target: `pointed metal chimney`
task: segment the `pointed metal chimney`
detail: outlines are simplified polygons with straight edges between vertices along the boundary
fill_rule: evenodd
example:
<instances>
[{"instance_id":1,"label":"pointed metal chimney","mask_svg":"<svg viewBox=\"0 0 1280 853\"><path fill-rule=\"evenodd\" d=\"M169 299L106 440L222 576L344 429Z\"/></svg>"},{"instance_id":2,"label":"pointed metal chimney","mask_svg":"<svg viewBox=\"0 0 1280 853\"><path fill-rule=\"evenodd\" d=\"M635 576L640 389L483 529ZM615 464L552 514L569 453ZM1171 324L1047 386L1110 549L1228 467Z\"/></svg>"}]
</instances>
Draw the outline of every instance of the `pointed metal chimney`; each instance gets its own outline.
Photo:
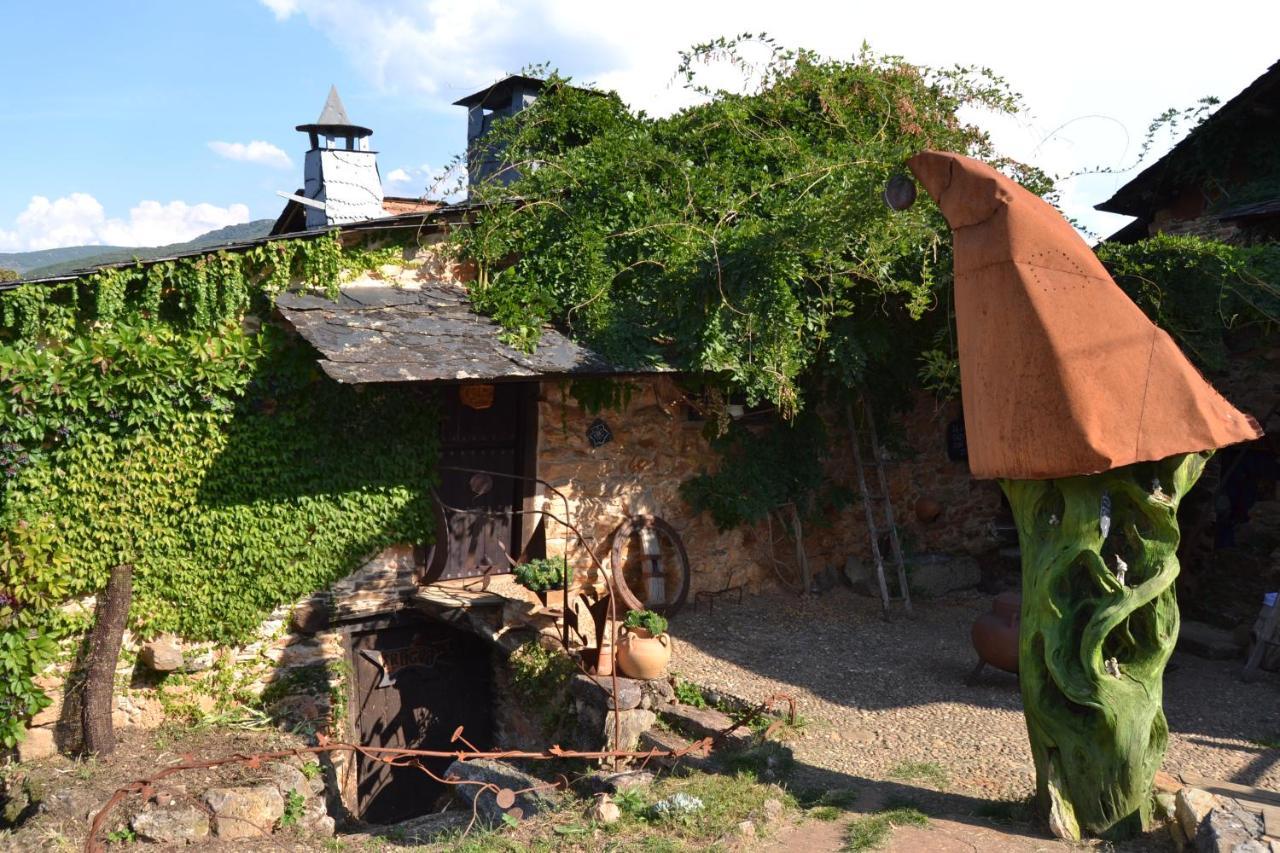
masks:
<instances>
[{"instance_id":1,"label":"pointed metal chimney","mask_svg":"<svg viewBox=\"0 0 1280 853\"><path fill-rule=\"evenodd\" d=\"M306 225L307 229L366 220L385 216L382 187L376 161L376 152L368 150L368 139L373 130L351 123L335 86L332 86L319 117L314 123L298 125L295 129L309 134L310 148L306 154L304 169L305 184L302 198L294 197L306 206Z\"/></svg>"}]
</instances>

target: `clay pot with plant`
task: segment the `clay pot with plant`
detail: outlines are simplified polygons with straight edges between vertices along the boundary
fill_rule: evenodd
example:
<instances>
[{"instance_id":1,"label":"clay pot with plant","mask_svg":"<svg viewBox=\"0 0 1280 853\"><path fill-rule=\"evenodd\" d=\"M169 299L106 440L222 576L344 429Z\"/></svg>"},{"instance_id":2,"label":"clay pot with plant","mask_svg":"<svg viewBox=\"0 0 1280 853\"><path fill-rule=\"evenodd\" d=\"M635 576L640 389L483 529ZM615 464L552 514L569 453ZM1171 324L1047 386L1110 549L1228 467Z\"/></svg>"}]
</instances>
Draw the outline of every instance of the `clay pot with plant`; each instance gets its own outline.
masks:
<instances>
[{"instance_id":1,"label":"clay pot with plant","mask_svg":"<svg viewBox=\"0 0 1280 853\"><path fill-rule=\"evenodd\" d=\"M512 573L518 583L536 594L543 605L549 607L563 607L565 582L568 574L567 564L563 558L539 558L513 566Z\"/></svg>"},{"instance_id":2,"label":"clay pot with plant","mask_svg":"<svg viewBox=\"0 0 1280 853\"><path fill-rule=\"evenodd\" d=\"M616 658L619 668L629 677L644 680L665 679L672 652L672 640L667 632L668 622L662 615L646 610L631 610L626 615L617 645Z\"/></svg>"}]
</instances>

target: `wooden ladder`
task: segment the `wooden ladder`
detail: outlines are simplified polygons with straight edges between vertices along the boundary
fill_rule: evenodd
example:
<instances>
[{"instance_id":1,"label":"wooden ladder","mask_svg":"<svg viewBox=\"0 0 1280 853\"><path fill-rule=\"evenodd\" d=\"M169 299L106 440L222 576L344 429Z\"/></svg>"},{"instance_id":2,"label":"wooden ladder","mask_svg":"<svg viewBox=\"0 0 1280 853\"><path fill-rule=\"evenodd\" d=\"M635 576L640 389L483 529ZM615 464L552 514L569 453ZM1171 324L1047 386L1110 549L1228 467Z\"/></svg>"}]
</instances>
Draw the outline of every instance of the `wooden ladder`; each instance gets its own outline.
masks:
<instances>
[{"instance_id":1,"label":"wooden ladder","mask_svg":"<svg viewBox=\"0 0 1280 853\"><path fill-rule=\"evenodd\" d=\"M867 484L860 445L860 436L855 422L853 402L846 405L846 415L849 427L857 480L865 512L868 531L885 618L890 618L890 599L884 564L879 544L879 533L873 501L881 501L884 509L884 519L888 529L892 554L895 564L901 599L905 612L912 613L912 607L902 550L897 530L882 457L875 428L873 414L865 392L859 392L859 400L863 410L870 442L871 454L874 461L880 490L878 494L870 494Z\"/></svg>"}]
</instances>

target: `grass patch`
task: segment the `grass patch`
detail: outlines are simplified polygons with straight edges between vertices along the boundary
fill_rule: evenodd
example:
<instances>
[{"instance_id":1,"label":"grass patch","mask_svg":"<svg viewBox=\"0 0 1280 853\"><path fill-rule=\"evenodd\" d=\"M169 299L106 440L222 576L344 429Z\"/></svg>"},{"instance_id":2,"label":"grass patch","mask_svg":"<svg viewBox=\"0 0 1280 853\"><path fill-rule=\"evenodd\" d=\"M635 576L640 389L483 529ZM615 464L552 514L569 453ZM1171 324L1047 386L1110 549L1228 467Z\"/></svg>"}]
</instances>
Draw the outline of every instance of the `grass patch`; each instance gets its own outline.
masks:
<instances>
[{"instance_id":1,"label":"grass patch","mask_svg":"<svg viewBox=\"0 0 1280 853\"><path fill-rule=\"evenodd\" d=\"M708 704L702 690L696 685L677 676L674 679L674 693L678 702L685 705L698 708L707 708Z\"/></svg>"},{"instance_id":2,"label":"grass patch","mask_svg":"<svg viewBox=\"0 0 1280 853\"><path fill-rule=\"evenodd\" d=\"M983 818L999 823L1022 823L1029 822L1033 816L1034 796L1019 800L1005 800L985 802L979 805L974 812L975 816Z\"/></svg>"},{"instance_id":3,"label":"grass patch","mask_svg":"<svg viewBox=\"0 0 1280 853\"><path fill-rule=\"evenodd\" d=\"M860 818L852 822L846 832L845 851L865 851L877 849L889 839L895 826L912 826L923 827L928 825L928 818L916 809L900 808L880 812Z\"/></svg>"},{"instance_id":4,"label":"grass patch","mask_svg":"<svg viewBox=\"0 0 1280 853\"><path fill-rule=\"evenodd\" d=\"M1272 737L1254 738L1249 739L1249 742L1257 746L1267 749L1280 749L1280 735L1270 736Z\"/></svg>"},{"instance_id":5,"label":"grass patch","mask_svg":"<svg viewBox=\"0 0 1280 853\"><path fill-rule=\"evenodd\" d=\"M663 776L647 789L632 789L613 797L622 812L619 821L609 825L598 824L583 816L588 802L567 797L556 809L509 826L486 830L477 828L465 836L457 831L417 850L458 851L462 853L560 853L564 851L607 850L647 853L681 853L721 848L742 821L750 819L763 829L766 802L771 799L782 802L784 815L797 809L795 800L781 788L759 782L751 774L725 775L694 773L687 776ZM654 804L679 792L702 801L702 809L686 814L660 816L653 808Z\"/></svg>"},{"instance_id":6,"label":"grass patch","mask_svg":"<svg viewBox=\"0 0 1280 853\"><path fill-rule=\"evenodd\" d=\"M888 774L889 778L905 782L912 782L928 784L938 788L945 788L949 783L949 777L946 770L936 762L908 762L900 763L889 770Z\"/></svg>"},{"instance_id":7,"label":"grass patch","mask_svg":"<svg viewBox=\"0 0 1280 853\"><path fill-rule=\"evenodd\" d=\"M805 811L805 816L812 819L829 822L837 820L857 801L857 791L850 789L833 789L825 791L817 790L810 790L798 793L796 797L798 803Z\"/></svg>"}]
</instances>

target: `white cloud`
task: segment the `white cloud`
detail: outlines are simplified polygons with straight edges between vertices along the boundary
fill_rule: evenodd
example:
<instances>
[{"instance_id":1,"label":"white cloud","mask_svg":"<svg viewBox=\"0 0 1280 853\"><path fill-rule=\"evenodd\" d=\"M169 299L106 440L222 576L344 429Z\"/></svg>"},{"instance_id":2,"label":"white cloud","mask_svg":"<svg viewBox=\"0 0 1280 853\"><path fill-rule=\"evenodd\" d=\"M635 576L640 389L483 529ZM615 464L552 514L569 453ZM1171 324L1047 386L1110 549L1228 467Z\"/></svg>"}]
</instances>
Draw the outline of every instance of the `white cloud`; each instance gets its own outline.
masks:
<instances>
[{"instance_id":1,"label":"white cloud","mask_svg":"<svg viewBox=\"0 0 1280 853\"><path fill-rule=\"evenodd\" d=\"M127 218L108 218L100 202L88 193L73 193L51 201L47 197L35 196L17 217L11 230L0 228L0 251L30 251L76 245L154 246L186 241L210 230L249 221L248 205L238 203L223 207L205 203L190 204L177 200L165 204L147 199L131 208Z\"/></svg>"},{"instance_id":2,"label":"white cloud","mask_svg":"<svg viewBox=\"0 0 1280 853\"><path fill-rule=\"evenodd\" d=\"M426 164L415 167L401 167L393 169L384 179L384 188L389 195L408 195L440 200L455 201L465 196L465 168L459 163L443 169Z\"/></svg>"},{"instance_id":3,"label":"white cloud","mask_svg":"<svg viewBox=\"0 0 1280 853\"><path fill-rule=\"evenodd\" d=\"M278 20L285 20L297 11L298 3L294 0L263 0L263 2L273 13Z\"/></svg>"},{"instance_id":4,"label":"white cloud","mask_svg":"<svg viewBox=\"0 0 1280 853\"><path fill-rule=\"evenodd\" d=\"M1145 4L1079 0L1069 14L1041 20L1022 1L992 0L980 6L926 0L904 15L900 5L799 0L784 4L762 0L651 0L647 3L613 4L571 0L261 0L280 19L299 14L336 45L385 92L424 95L428 104L447 110L447 103L532 62L549 61L582 81L616 89L632 106L664 114L693 100L672 78L680 49L732 32L767 32L786 45L808 47L831 56L852 56L866 39L876 51L902 54L910 61L942 68L957 63L991 66L1024 94L1029 111L998 137L1010 155L1044 164L1059 174L1099 165L1130 165L1149 120L1168 107L1188 105L1207 93L1229 98L1274 62L1274 26L1280 13L1267 13L1274 25L1240 28L1231 15L1208 15L1187 0L1170 0L1153 16ZM1124 220L1090 210L1132 175L1077 179L1080 189L1068 193L1072 212L1106 232ZM1004 25L1011 20L1027 24L1017 35Z\"/></svg>"},{"instance_id":5,"label":"white cloud","mask_svg":"<svg viewBox=\"0 0 1280 853\"><path fill-rule=\"evenodd\" d=\"M219 156L230 160L260 164L282 169L290 169L293 165L291 159L282 149L271 143L259 140L254 140L247 143L216 141L209 142L208 147Z\"/></svg>"}]
</instances>

